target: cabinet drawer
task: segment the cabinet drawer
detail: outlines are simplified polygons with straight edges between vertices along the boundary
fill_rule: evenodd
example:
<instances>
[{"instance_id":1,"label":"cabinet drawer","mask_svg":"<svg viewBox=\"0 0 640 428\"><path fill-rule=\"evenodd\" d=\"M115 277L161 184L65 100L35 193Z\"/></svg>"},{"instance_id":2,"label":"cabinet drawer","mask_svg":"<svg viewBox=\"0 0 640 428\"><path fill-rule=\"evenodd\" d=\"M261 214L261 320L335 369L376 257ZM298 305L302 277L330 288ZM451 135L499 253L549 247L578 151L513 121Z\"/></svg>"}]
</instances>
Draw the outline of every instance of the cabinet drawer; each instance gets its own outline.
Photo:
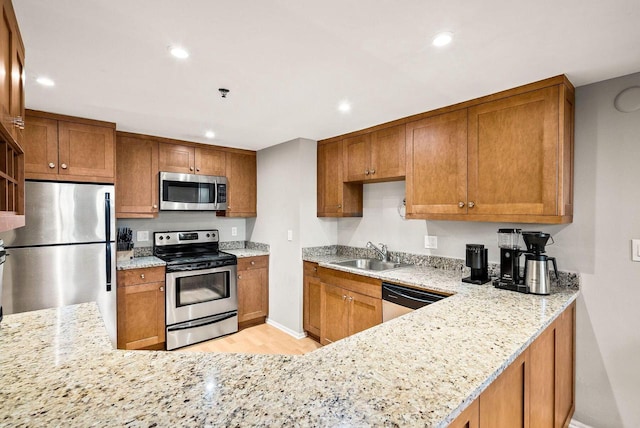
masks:
<instances>
[{"instance_id":1,"label":"cabinet drawer","mask_svg":"<svg viewBox=\"0 0 640 428\"><path fill-rule=\"evenodd\" d=\"M304 270L303 272L305 276L318 277L318 265L317 263L309 262L303 262Z\"/></svg>"},{"instance_id":2,"label":"cabinet drawer","mask_svg":"<svg viewBox=\"0 0 640 428\"><path fill-rule=\"evenodd\" d=\"M154 282L165 282L165 267L153 267L151 268L143 268L117 271L117 277L118 287L122 287Z\"/></svg>"},{"instance_id":3,"label":"cabinet drawer","mask_svg":"<svg viewBox=\"0 0 640 428\"><path fill-rule=\"evenodd\" d=\"M240 271L252 269L259 269L268 267L268 256L258 256L256 257L238 258L238 265L237 269Z\"/></svg>"}]
</instances>

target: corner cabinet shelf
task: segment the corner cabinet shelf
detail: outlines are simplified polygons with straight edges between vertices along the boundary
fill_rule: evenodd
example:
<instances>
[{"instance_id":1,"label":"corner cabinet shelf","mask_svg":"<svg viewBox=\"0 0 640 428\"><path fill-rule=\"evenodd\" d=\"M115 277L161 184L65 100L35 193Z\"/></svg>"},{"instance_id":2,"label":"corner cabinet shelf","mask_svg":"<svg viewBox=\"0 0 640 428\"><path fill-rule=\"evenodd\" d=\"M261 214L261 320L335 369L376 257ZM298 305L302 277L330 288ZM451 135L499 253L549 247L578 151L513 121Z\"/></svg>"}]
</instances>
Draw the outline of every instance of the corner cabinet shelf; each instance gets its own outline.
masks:
<instances>
[{"instance_id":1,"label":"corner cabinet shelf","mask_svg":"<svg viewBox=\"0 0 640 428\"><path fill-rule=\"evenodd\" d=\"M22 149L14 143L10 143L6 141L0 141L0 231L4 231L14 229L25 225L24 204L24 155Z\"/></svg>"}]
</instances>

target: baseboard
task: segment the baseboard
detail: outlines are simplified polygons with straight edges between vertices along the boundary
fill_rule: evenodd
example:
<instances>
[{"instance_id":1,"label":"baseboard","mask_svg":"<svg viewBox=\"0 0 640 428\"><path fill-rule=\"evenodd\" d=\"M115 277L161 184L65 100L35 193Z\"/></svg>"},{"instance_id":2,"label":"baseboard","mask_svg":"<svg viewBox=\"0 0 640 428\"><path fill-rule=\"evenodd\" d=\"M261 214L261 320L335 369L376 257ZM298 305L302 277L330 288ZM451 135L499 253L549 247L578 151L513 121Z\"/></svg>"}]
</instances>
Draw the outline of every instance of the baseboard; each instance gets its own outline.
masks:
<instances>
[{"instance_id":1,"label":"baseboard","mask_svg":"<svg viewBox=\"0 0 640 428\"><path fill-rule=\"evenodd\" d=\"M269 318L267 318L266 323L288 334L296 339L301 339L306 337L306 333L304 332L300 333L293 330Z\"/></svg>"},{"instance_id":2,"label":"baseboard","mask_svg":"<svg viewBox=\"0 0 640 428\"><path fill-rule=\"evenodd\" d=\"M591 426L584 424L572 418L569 424L569 428L592 428Z\"/></svg>"}]
</instances>

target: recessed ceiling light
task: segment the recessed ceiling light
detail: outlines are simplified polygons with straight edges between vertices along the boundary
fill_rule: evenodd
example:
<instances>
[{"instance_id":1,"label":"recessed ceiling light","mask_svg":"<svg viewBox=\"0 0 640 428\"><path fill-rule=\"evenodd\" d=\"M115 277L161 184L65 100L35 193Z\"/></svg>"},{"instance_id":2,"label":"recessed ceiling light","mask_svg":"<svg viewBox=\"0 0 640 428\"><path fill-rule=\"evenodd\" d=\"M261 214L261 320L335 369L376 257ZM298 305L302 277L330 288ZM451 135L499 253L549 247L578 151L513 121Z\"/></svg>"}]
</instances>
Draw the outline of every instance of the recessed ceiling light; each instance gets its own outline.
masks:
<instances>
[{"instance_id":1,"label":"recessed ceiling light","mask_svg":"<svg viewBox=\"0 0 640 428\"><path fill-rule=\"evenodd\" d=\"M41 76L36 79L36 82L43 86L47 86L50 87L55 85L55 82L51 79L47 77Z\"/></svg>"},{"instance_id":2,"label":"recessed ceiling light","mask_svg":"<svg viewBox=\"0 0 640 428\"><path fill-rule=\"evenodd\" d=\"M210 130L205 132L205 137L209 139L213 139L215 137L215 133L212 131Z\"/></svg>"},{"instance_id":3,"label":"recessed ceiling light","mask_svg":"<svg viewBox=\"0 0 640 428\"><path fill-rule=\"evenodd\" d=\"M171 54L175 57L181 59L185 59L189 57L189 53L184 48L175 46L177 47L171 47L170 50Z\"/></svg>"},{"instance_id":4,"label":"recessed ceiling light","mask_svg":"<svg viewBox=\"0 0 640 428\"><path fill-rule=\"evenodd\" d=\"M437 47L441 47L450 44L453 38L453 33L449 32L441 32L436 35L433 39L432 44Z\"/></svg>"},{"instance_id":5,"label":"recessed ceiling light","mask_svg":"<svg viewBox=\"0 0 640 428\"><path fill-rule=\"evenodd\" d=\"M347 113L351 111L351 105L348 101L344 100L345 101L341 101L338 106L338 110L343 113Z\"/></svg>"}]
</instances>

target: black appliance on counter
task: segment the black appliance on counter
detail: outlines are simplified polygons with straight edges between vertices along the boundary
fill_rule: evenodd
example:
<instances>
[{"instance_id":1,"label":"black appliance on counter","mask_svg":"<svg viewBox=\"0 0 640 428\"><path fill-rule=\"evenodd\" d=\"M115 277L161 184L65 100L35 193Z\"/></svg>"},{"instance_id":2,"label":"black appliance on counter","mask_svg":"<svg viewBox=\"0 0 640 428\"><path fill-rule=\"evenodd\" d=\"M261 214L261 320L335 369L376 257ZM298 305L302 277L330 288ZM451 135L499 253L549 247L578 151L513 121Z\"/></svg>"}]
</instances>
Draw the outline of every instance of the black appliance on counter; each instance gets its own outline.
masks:
<instances>
[{"instance_id":1,"label":"black appliance on counter","mask_svg":"<svg viewBox=\"0 0 640 428\"><path fill-rule=\"evenodd\" d=\"M471 276L462 279L463 282L475 284L484 284L490 281L488 273L488 249L481 244L466 244L466 266L471 268Z\"/></svg>"},{"instance_id":2,"label":"black appliance on counter","mask_svg":"<svg viewBox=\"0 0 640 428\"><path fill-rule=\"evenodd\" d=\"M232 333L238 332L237 265L237 256L219 251L219 234L217 229L200 231L154 232L154 255L166 262L166 349L171 350Z\"/></svg>"},{"instance_id":3,"label":"black appliance on counter","mask_svg":"<svg viewBox=\"0 0 640 428\"><path fill-rule=\"evenodd\" d=\"M527 293L528 291L523 284L520 274L520 256L524 253L520 247L520 238L522 233L522 229L506 228L502 228L498 230L498 245L500 249L500 276L492 282L496 288L498 288Z\"/></svg>"}]
</instances>

